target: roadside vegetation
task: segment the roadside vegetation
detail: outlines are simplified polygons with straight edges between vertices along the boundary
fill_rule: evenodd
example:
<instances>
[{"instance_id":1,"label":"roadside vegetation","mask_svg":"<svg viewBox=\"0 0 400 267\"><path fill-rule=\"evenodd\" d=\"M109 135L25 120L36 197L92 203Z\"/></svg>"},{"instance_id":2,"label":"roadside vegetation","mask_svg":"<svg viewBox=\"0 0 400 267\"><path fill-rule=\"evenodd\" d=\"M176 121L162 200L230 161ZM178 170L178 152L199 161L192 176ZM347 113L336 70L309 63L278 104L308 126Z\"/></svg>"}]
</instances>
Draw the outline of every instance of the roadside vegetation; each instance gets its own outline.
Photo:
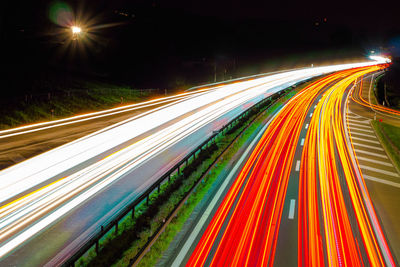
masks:
<instances>
[{"instance_id":1,"label":"roadside vegetation","mask_svg":"<svg viewBox=\"0 0 400 267\"><path fill-rule=\"evenodd\" d=\"M155 265L176 235L180 232L184 224L195 208L209 191L232 158L239 150L259 128L263 126L261 123L280 107L282 102L277 102L267 108L257 111L247 118L245 118L227 131L225 136L216 142L221 144L219 149L223 149L223 144L229 144L233 141L232 145L221 155L219 151L215 152L220 155L217 162L206 175L202 176L202 181L191 195L177 214L166 227L164 231L141 260L137 266L153 266ZM135 255L128 250L124 255L114 266L126 266ZM292 97L296 93L292 90L282 98L283 101Z\"/></svg>"},{"instance_id":2,"label":"roadside vegetation","mask_svg":"<svg viewBox=\"0 0 400 267\"><path fill-rule=\"evenodd\" d=\"M397 59L393 59L393 63L388 69L383 76L381 76L377 82L377 90L375 91L375 95L379 103L380 104L385 103L385 106L396 109L400 109L400 60L398 57Z\"/></svg>"},{"instance_id":3,"label":"roadside vegetation","mask_svg":"<svg viewBox=\"0 0 400 267\"><path fill-rule=\"evenodd\" d=\"M149 240L164 223L168 216L199 180L201 177L205 177L200 184L195 190L197 193L190 197L186 204L184 209L179 211L179 215L173 219L173 223L169 224L166 236L162 236L148 255L143 259L143 263L147 265L148 260L155 263L161 254L153 251L158 249L165 250L174 236L181 228L186 218L201 199L223 168L220 161L207 174L205 173L213 163L242 130L247 127L255 117L269 107L272 101L266 101L264 106L258 109L254 107L245 117L223 133L219 135L211 145L200 153L196 159L192 158L184 168L180 174L176 173L171 177L171 181L163 184L160 189L160 192L155 191L150 195L149 202L144 201L136 208L133 219L130 213L121 221L118 227L118 233L115 233L115 228L111 229L99 242L99 252L97 255L94 247L78 260L76 265L81 266L128 266ZM241 141L233 146L237 151L244 141ZM248 129L255 129L257 122ZM250 132L242 136L248 139ZM231 156L236 152L233 150L228 154ZM274 109L270 108L270 112Z\"/></svg>"},{"instance_id":4,"label":"roadside vegetation","mask_svg":"<svg viewBox=\"0 0 400 267\"><path fill-rule=\"evenodd\" d=\"M33 93L26 93L22 96L1 100L0 111L0 129L6 129L26 124L63 118L74 115L102 110L130 103L138 102L149 98L149 96L160 93L159 90L135 90L127 86L117 86L112 84L101 82L78 82L70 89L64 88L58 88L47 92Z\"/></svg>"},{"instance_id":5,"label":"roadside vegetation","mask_svg":"<svg viewBox=\"0 0 400 267\"><path fill-rule=\"evenodd\" d=\"M371 121L371 123L374 129L385 148L391 158L397 169L398 170L400 170L400 128L383 122L375 121Z\"/></svg>"}]
</instances>

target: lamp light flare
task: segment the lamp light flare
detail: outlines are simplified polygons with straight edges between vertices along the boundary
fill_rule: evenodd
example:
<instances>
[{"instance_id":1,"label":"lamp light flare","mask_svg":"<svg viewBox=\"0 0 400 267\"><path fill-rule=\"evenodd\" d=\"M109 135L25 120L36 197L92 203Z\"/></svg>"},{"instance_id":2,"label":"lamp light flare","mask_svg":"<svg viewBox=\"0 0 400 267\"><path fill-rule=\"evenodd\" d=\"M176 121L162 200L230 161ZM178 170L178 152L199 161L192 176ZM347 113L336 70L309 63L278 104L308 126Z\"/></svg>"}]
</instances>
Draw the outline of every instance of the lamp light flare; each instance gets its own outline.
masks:
<instances>
[{"instance_id":1,"label":"lamp light flare","mask_svg":"<svg viewBox=\"0 0 400 267\"><path fill-rule=\"evenodd\" d=\"M71 26L71 29L73 34L77 34L81 33L82 29L80 27L76 26Z\"/></svg>"}]
</instances>

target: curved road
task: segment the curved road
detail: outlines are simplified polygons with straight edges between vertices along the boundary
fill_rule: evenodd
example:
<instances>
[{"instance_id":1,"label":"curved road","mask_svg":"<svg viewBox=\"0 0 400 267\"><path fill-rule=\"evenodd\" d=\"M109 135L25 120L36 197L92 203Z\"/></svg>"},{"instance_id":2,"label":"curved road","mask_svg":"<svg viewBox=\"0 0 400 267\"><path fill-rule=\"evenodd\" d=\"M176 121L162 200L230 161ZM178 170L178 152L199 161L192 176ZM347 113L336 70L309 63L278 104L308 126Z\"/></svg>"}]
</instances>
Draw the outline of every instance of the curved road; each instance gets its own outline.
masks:
<instances>
[{"instance_id":1,"label":"curved road","mask_svg":"<svg viewBox=\"0 0 400 267\"><path fill-rule=\"evenodd\" d=\"M198 219L193 232L188 235L179 252L174 256L173 265L200 266L206 265L221 266L251 265L256 266L342 266L395 266L396 261L370 198L354 149L355 141L349 137L347 122L347 99L355 81L367 74L378 71L381 67L368 67L336 73L320 80L306 88L292 99L270 122L247 158L238 169L234 169L229 177L233 180L232 185L219 201L212 200L207 209L213 217L208 218L207 211ZM221 201L219 205L211 208L211 204Z\"/></svg>"},{"instance_id":2,"label":"curved road","mask_svg":"<svg viewBox=\"0 0 400 267\"><path fill-rule=\"evenodd\" d=\"M143 106L134 106L141 112L123 121L87 135L5 169L0 172L0 253L2 265L35 266L47 265L52 266L61 264L106 223L120 210L148 188L157 178L210 136L213 131L217 130L244 110L267 96L303 80L334 71L377 64L373 62L342 65L305 69L281 73L261 78L202 90L171 98L166 100L157 100L150 109L140 110ZM57 127L51 123L0 132L3 141L21 135L36 133L42 134ZM79 125L81 118L75 118L73 124ZM99 119L93 114L88 117L94 120ZM67 119L59 123L70 123Z\"/></svg>"}]
</instances>

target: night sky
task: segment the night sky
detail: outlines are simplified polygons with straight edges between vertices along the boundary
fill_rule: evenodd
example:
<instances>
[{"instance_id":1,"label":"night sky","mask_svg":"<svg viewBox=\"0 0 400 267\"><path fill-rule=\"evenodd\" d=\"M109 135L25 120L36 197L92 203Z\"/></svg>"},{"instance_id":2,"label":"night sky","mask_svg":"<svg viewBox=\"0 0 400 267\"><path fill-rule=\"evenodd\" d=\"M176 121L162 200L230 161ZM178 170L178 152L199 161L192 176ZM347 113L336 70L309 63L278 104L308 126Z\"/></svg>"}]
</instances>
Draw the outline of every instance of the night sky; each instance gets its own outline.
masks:
<instances>
[{"instance_id":1,"label":"night sky","mask_svg":"<svg viewBox=\"0 0 400 267\"><path fill-rule=\"evenodd\" d=\"M217 64L218 80L266 71L276 68L295 67L310 63L329 62L338 57L366 57L371 50L397 55L400 47L400 29L399 10L389 2L377 3L373 6L363 1L267 1L251 0L213 1L209 0L195 1L172 0L166 1L47 1L43 0L31 1L14 0L2 3L1 16L1 41L4 46L2 64L7 67L6 77L10 87L30 89L31 78L45 73L50 77L54 72L98 76L123 82L132 86L151 87L174 87L180 83L195 84L210 81ZM87 35L78 42L71 41L68 26L78 20L87 29ZM68 14L60 12L59 6L65 9Z\"/></svg>"}]
</instances>

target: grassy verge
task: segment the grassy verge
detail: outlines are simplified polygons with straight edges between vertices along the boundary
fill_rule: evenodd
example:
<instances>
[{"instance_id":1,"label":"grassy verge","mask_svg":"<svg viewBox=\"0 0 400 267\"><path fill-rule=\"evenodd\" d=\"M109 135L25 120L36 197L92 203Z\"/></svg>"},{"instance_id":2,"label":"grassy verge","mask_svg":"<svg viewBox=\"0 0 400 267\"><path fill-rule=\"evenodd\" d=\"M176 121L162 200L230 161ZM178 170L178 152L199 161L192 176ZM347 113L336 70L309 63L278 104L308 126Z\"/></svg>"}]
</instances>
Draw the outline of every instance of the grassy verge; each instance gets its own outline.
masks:
<instances>
[{"instance_id":1,"label":"grassy verge","mask_svg":"<svg viewBox=\"0 0 400 267\"><path fill-rule=\"evenodd\" d=\"M400 128L381 122L372 120L371 123L380 140L391 158L397 169L398 170L400 170Z\"/></svg>"},{"instance_id":2,"label":"grassy verge","mask_svg":"<svg viewBox=\"0 0 400 267\"><path fill-rule=\"evenodd\" d=\"M136 207L134 217L129 214L119 223L117 234L113 228L99 241L100 253L96 255L94 248L81 257L77 264L79 266L110 266L117 259L121 257L123 252L130 246L136 254L143 247L147 240L158 228L162 224L164 219L196 181L195 178L199 175L198 168L194 170L192 166L203 166L213 159L207 157L218 149L217 144L214 143L198 154L196 159L192 159L190 164L184 168L182 173L172 175L170 182L167 182L162 185L159 192L155 191L150 195L149 202L143 201L140 205Z\"/></svg>"},{"instance_id":3,"label":"grassy verge","mask_svg":"<svg viewBox=\"0 0 400 267\"><path fill-rule=\"evenodd\" d=\"M276 103L270 107L257 118L240 136L224 154L222 158L218 162L218 163L204 178L202 183L197 187L195 192L191 194L184 206L180 209L176 217L169 223L164 231L139 263L139 266L154 266L168 247L170 243L174 238L177 233L181 230L184 224L196 207L204 197L232 158L260 126L263 121L282 104ZM125 266L129 263L128 259L134 256L127 251L122 259L117 262L114 266ZM287 99L291 98L296 93L292 91L283 98ZM242 128L236 130L233 134L242 129Z\"/></svg>"},{"instance_id":4,"label":"grassy verge","mask_svg":"<svg viewBox=\"0 0 400 267\"><path fill-rule=\"evenodd\" d=\"M94 82L86 82L78 87L81 89L59 89L36 95L27 94L23 97L19 99L15 99L8 101L3 100L0 106L0 129L5 129L19 126L24 124L63 118L77 114L91 112L105 109L115 107L122 104L133 103L148 98L151 92L144 90L134 90L128 87L116 86L109 84Z\"/></svg>"}]
</instances>

